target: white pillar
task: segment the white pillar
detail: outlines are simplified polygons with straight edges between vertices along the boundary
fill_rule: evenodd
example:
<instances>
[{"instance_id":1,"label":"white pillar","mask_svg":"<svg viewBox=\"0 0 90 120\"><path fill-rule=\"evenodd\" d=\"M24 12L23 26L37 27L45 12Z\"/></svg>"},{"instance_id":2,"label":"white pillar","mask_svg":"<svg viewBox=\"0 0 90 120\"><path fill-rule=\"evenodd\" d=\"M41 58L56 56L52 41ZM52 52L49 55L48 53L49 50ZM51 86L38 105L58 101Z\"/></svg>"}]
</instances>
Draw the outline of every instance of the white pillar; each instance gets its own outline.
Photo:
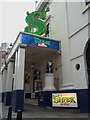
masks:
<instances>
[{"instance_id":1,"label":"white pillar","mask_svg":"<svg viewBox=\"0 0 90 120\"><path fill-rule=\"evenodd\" d=\"M15 72L14 85L14 89L12 95L12 107L13 111L22 110L23 110L24 98L24 72L25 58L25 48L19 47L17 51L16 50L15 63Z\"/></svg>"},{"instance_id":2,"label":"white pillar","mask_svg":"<svg viewBox=\"0 0 90 120\"><path fill-rule=\"evenodd\" d=\"M0 71L0 116L2 119L2 102L1 104L2 98L2 73Z\"/></svg>"},{"instance_id":3,"label":"white pillar","mask_svg":"<svg viewBox=\"0 0 90 120\"><path fill-rule=\"evenodd\" d=\"M6 91L6 85L7 73L7 68L5 67L3 72L3 76L2 85L2 92L5 93Z\"/></svg>"},{"instance_id":4,"label":"white pillar","mask_svg":"<svg viewBox=\"0 0 90 120\"><path fill-rule=\"evenodd\" d=\"M2 120L2 81L3 75L1 71L0 72L0 114Z\"/></svg>"},{"instance_id":5,"label":"white pillar","mask_svg":"<svg viewBox=\"0 0 90 120\"><path fill-rule=\"evenodd\" d=\"M23 90L24 88L24 73L25 59L25 48L19 48L17 52L17 56L16 60L17 58L16 63L16 67L15 65L16 69L15 67L16 70L15 73L16 71L15 76L15 86L16 90L19 89Z\"/></svg>"},{"instance_id":6,"label":"white pillar","mask_svg":"<svg viewBox=\"0 0 90 120\"><path fill-rule=\"evenodd\" d=\"M2 77L3 75L0 71L0 101L1 103L2 95Z\"/></svg>"},{"instance_id":7,"label":"white pillar","mask_svg":"<svg viewBox=\"0 0 90 120\"><path fill-rule=\"evenodd\" d=\"M5 67L3 71L2 80L2 102L4 102L5 98L6 89L6 85L7 73L7 67Z\"/></svg>"},{"instance_id":8,"label":"white pillar","mask_svg":"<svg viewBox=\"0 0 90 120\"><path fill-rule=\"evenodd\" d=\"M12 90L12 85L13 73L14 61L15 60L10 60L9 64L8 62L7 73L7 77L6 86L6 90L7 92L11 92Z\"/></svg>"},{"instance_id":9,"label":"white pillar","mask_svg":"<svg viewBox=\"0 0 90 120\"><path fill-rule=\"evenodd\" d=\"M12 91L12 85L13 75L13 71L14 61L12 60L10 60L7 66L7 74L6 85L6 89L5 98L4 102L6 106L10 106L11 105Z\"/></svg>"},{"instance_id":10,"label":"white pillar","mask_svg":"<svg viewBox=\"0 0 90 120\"><path fill-rule=\"evenodd\" d=\"M52 73L45 73L45 86L43 90L44 91L51 91L56 90L54 84L54 74Z\"/></svg>"},{"instance_id":11,"label":"white pillar","mask_svg":"<svg viewBox=\"0 0 90 120\"><path fill-rule=\"evenodd\" d=\"M13 76L14 76L14 83L13 90L16 90L16 85L17 73L17 67L18 69L17 65L18 66L17 62L18 64L18 51L16 51L15 56L15 69L14 67L15 71L15 72Z\"/></svg>"}]
</instances>

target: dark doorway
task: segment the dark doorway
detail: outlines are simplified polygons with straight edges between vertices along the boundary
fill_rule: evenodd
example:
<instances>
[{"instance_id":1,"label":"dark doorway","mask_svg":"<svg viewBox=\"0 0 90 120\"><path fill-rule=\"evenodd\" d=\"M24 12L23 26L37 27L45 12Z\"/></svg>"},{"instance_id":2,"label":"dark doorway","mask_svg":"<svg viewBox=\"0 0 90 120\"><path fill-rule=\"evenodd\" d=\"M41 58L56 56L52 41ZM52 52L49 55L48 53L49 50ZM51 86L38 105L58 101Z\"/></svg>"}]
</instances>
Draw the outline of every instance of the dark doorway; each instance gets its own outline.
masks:
<instances>
[{"instance_id":1,"label":"dark doorway","mask_svg":"<svg viewBox=\"0 0 90 120\"><path fill-rule=\"evenodd\" d=\"M86 62L87 66L88 78L88 87L90 90L90 40L89 40L86 51Z\"/></svg>"}]
</instances>

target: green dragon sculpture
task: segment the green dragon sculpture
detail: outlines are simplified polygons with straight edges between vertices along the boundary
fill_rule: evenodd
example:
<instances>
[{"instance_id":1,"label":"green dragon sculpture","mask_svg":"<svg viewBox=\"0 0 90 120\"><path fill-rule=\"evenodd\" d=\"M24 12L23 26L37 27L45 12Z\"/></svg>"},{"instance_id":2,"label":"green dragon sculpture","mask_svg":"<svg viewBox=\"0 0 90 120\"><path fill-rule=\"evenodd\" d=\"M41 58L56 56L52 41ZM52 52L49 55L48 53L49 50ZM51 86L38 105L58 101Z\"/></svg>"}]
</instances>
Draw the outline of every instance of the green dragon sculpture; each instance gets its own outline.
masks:
<instances>
[{"instance_id":1,"label":"green dragon sculpture","mask_svg":"<svg viewBox=\"0 0 90 120\"><path fill-rule=\"evenodd\" d=\"M46 13L50 10L48 6L46 9L46 10L41 11L37 11L30 13L27 11L27 15L25 19L25 20L28 25L25 27L24 32L30 33L34 34L41 35L45 33L47 29L46 25L43 20L47 19L46 18ZM36 31L34 32L31 31L31 28L36 28Z\"/></svg>"}]
</instances>

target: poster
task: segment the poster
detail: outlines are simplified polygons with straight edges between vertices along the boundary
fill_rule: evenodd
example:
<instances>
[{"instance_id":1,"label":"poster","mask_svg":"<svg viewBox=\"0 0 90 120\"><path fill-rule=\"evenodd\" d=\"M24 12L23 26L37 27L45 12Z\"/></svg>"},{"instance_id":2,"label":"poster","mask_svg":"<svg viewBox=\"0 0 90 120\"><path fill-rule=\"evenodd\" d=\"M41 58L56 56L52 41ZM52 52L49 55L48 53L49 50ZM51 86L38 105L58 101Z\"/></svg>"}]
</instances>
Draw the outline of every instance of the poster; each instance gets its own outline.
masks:
<instances>
[{"instance_id":1,"label":"poster","mask_svg":"<svg viewBox=\"0 0 90 120\"><path fill-rule=\"evenodd\" d=\"M53 93L52 96L52 106L55 107L78 107L77 98L77 94L75 93Z\"/></svg>"}]
</instances>

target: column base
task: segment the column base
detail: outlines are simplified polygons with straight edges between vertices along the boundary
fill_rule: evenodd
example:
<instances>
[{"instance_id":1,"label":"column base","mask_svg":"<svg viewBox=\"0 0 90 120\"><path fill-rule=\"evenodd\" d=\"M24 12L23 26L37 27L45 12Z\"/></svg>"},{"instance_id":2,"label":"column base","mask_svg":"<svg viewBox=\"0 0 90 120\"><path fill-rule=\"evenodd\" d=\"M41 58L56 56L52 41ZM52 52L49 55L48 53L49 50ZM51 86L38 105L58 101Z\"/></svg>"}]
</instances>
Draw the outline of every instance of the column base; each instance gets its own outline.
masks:
<instances>
[{"instance_id":1,"label":"column base","mask_svg":"<svg viewBox=\"0 0 90 120\"><path fill-rule=\"evenodd\" d=\"M54 74L52 73L45 73L45 88L44 86L43 91L55 91L56 90L54 84Z\"/></svg>"},{"instance_id":2,"label":"column base","mask_svg":"<svg viewBox=\"0 0 90 120\"><path fill-rule=\"evenodd\" d=\"M4 103L5 93L5 92L1 93L0 94L0 102L3 103Z\"/></svg>"},{"instance_id":3,"label":"column base","mask_svg":"<svg viewBox=\"0 0 90 120\"><path fill-rule=\"evenodd\" d=\"M24 101L24 90L14 90L12 93L12 101L11 103L12 109L15 113L16 112L19 110L23 111Z\"/></svg>"},{"instance_id":4,"label":"column base","mask_svg":"<svg viewBox=\"0 0 90 120\"><path fill-rule=\"evenodd\" d=\"M45 91L55 91L57 90L53 87L54 88L50 87L52 88L48 87L46 87L42 90Z\"/></svg>"},{"instance_id":5,"label":"column base","mask_svg":"<svg viewBox=\"0 0 90 120\"><path fill-rule=\"evenodd\" d=\"M4 103L6 106L10 106L11 104L12 95L12 91L8 91L10 92L6 92L5 95Z\"/></svg>"},{"instance_id":6,"label":"column base","mask_svg":"<svg viewBox=\"0 0 90 120\"><path fill-rule=\"evenodd\" d=\"M76 109L79 109L80 113L90 113L90 107L89 109L90 104L89 106L90 96L89 98L90 94L89 96L90 92L90 90L86 89L73 89L71 90L66 90L52 91L45 91L47 92L42 91L39 96L39 97L38 101L39 99L38 106L41 107L45 108L48 107L52 107L52 94L55 93L61 93L59 94L64 93L76 93L77 95L78 108L77 106ZM71 107L69 108L73 110L73 107ZM65 109L65 107L60 107L63 108ZM66 108L67 110L67 107Z\"/></svg>"},{"instance_id":7,"label":"column base","mask_svg":"<svg viewBox=\"0 0 90 120\"><path fill-rule=\"evenodd\" d=\"M75 89L74 85L71 83L67 84L63 84L59 90L68 90Z\"/></svg>"},{"instance_id":8,"label":"column base","mask_svg":"<svg viewBox=\"0 0 90 120\"><path fill-rule=\"evenodd\" d=\"M0 104L2 101L2 93L0 93Z\"/></svg>"}]
</instances>

